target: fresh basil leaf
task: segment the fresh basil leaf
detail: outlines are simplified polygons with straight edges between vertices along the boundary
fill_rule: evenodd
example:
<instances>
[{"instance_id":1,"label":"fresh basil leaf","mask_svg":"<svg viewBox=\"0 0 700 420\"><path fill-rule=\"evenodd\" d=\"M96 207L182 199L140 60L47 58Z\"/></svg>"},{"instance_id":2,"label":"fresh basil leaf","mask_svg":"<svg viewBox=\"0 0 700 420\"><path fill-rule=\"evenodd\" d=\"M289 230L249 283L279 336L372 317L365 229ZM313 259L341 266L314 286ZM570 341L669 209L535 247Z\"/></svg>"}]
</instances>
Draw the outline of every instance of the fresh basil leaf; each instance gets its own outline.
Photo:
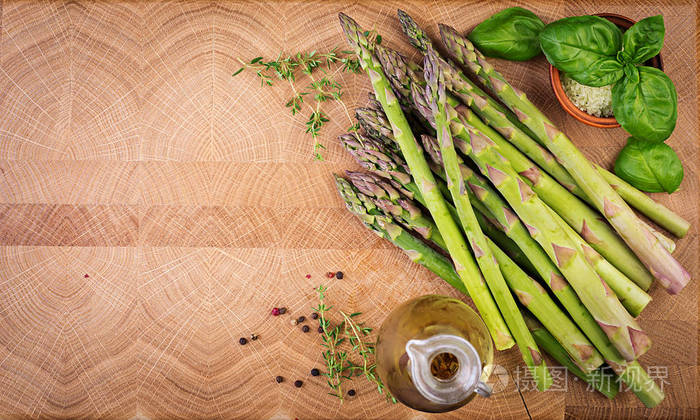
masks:
<instances>
[{"instance_id":1,"label":"fresh basil leaf","mask_svg":"<svg viewBox=\"0 0 700 420\"><path fill-rule=\"evenodd\" d=\"M578 16L558 20L545 26L539 37L541 47L548 61L555 67L562 71L581 84L598 87L614 83L623 77L623 66L616 57L622 46L622 32L618 27L606 19L595 16Z\"/></svg>"},{"instance_id":2,"label":"fresh basil leaf","mask_svg":"<svg viewBox=\"0 0 700 420\"><path fill-rule=\"evenodd\" d=\"M623 68L624 73L626 78L628 79L628 83L638 83L639 81L639 72L636 66L630 63L626 63Z\"/></svg>"},{"instance_id":3,"label":"fresh basil leaf","mask_svg":"<svg viewBox=\"0 0 700 420\"><path fill-rule=\"evenodd\" d=\"M666 143L640 140L630 137L626 146L622 149L615 162L614 171L620 177L642 191L651 192L666 192L671 193L677 190L684 176L684 171L681 163L675 152Z\"/></svg>"},{"instance_id":4,"label":"fresh basil leaf","mask_svg":"<svg viewBox=\"0 0 700 420\"><path fill-rule=\"evenodd\" d=\"M513 61L526 61L540 54L539 35L544 25L541 19L531 11L520 7L511 7L498 12L475 27L468 36L481 52L487 56L501 58Z\"/></svg>"},{"instance_id":5,"label":"fresh basil leaf","mask_svg":"<svg viewBox=\"0 0 700 420\"><path fill-rule=\"evenodd\" d=\"M660 51L663 45L665 32L664 25L663 16L657 15L640 20L626 31L623 36L623 48L621 54L621 58L627 63L640 64L657 55Z\"/></svg>"},{"instance_id":6,"label":"fresh basil leaf","mask_svg":"<svg viewBox=\"0 0 700 420\"><path fill-rule=\"evenodd\" d=\"M606 58L593 63L587 70L579 73L566 73L569 77L586 86L599 87L611 85L618 81L624 76L623 65L615 59L610 58Z\"/></svg>"},{"instance_id":7,"label":"fresh basil leaf","mask_svg":"<svg viewBox=\"0 0 700 420\"><path fill-rule=\"evenodd\" d=\"M612 107L615 118L627 132L638 139L661 142L668 138L675 128L677 117L677 94L673 83L667 75L655 68L644 66L635 67L628 65L629 75L614 85L612 89Z\"/></svg>"}]
</instances>

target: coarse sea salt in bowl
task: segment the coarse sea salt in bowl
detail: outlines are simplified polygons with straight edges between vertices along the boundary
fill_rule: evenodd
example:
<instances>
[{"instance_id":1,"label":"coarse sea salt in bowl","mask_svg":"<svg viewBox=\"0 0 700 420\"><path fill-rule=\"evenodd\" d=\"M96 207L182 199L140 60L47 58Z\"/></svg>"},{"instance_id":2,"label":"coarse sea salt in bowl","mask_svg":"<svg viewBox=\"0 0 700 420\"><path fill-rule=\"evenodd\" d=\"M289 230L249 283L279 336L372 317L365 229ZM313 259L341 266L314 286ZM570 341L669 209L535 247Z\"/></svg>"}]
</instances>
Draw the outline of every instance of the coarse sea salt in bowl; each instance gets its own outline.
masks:
<instances>
[{"instance_id":1,"label":"coarse sea salt in bowl","mask_svg":"<svg viewBox=\"0 0 700 420\"><path fill-rule=\"evenodd\" d=\"M584 86L565 76L556 68L550 64L549 66L550 80L555 96L564 110L576 119L588 125L603 128L615 128L621 126L612 115L611 99L612 95L611 90L612 86L596 87ZM595 15L605 18L619 27L623 32L631 27L636 21L621 15L608 13L601 13ZM663 66L660 54L648 60L645 64L662 70Z\"/></svg>"}]
</instances>

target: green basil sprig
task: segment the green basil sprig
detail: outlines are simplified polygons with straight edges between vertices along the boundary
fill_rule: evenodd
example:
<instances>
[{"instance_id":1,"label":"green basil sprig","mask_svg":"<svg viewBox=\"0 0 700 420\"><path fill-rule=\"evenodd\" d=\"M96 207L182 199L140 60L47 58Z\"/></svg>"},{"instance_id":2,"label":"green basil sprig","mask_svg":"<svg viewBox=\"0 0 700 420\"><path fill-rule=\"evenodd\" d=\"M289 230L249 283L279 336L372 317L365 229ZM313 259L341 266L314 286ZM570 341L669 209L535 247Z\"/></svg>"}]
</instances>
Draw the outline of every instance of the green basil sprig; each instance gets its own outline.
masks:
<instances>
[{"instance_id":1,"label":"green basil sprig","mask_svg":"<svg viewBox=\"0 0 700 420\"><path fill-rule=\"evenodd\" d=\"M626 76L612 87L612 108L616 119L627 132L640 139L651 141L662 142L667 139L675 128L677 117L677 96L675 88L669 77L664 73L656 68L644 66L634 67L627 65L626 70Z\"/></svg>"},{"instance_id":2,"label":"green basil sprig","mask_svg":"<svg viewBox=\"0 0 700 420\"><path fill-rule=\"evenodd\" d=\"M617 53L621 50L623 34L621 30L611 22L603 18L595 16L578 16L561 19L547 25L540 34L540 45L548 61L554 66L565 73L571 78L584 85L597 87L609 85L616 82L624 76L623 63L617 60Z\"/></svg>"},{"instance_id":3,"label":"green basil sprig","mask_svg":"<svg viewBox=\"0 0 700 420\"><path fill-rule=\"evenodd\" d=\"M543 21L531 11L520 7L510 7L495 14L475 27L468 36L481 52L487 56L501 58L514 61L526 61L540 54L539 35L544 26Z\"/></svg>"},{"instance_id":4,"label":"green basil sprig","mask_svg":"<svg viewBox=\"0 0 700 420\"><path fill-rule=\"evenodd\" d=\"M684 171L681 163L677 155L669 146L662 142L657 142L640 140L630 137L627 144L621 151L615 163L614 170L618 176L642 191L651 192L664 192L671 193L677 190L681 183L684 176Z\"/></svg>"}]
</instances>

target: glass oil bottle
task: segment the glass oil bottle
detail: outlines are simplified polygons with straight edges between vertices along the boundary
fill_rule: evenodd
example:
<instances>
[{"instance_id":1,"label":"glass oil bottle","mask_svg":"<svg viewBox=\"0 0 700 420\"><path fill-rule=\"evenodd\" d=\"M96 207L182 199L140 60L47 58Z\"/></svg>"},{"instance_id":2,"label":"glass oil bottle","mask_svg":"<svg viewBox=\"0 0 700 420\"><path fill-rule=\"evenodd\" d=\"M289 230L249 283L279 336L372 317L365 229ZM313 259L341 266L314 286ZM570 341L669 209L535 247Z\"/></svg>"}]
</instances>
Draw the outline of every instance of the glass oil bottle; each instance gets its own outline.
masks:
<instances>
[{"instance_id":1,"label":"glass oil bottle","mask_svg":"<svg viewBox=\"0 0 700 420\"><path fill-rule=\"evenodd\" d=\"M485 383L493 368L493 345L486 326L476 312L460 300L438 295L427 295L405 302L389 314L379 331L376 348L377 371L386 387L402 403L417 410L429 412L445 412L461 407L473 399L476 393L487 398L492 390Z\"/></svg>"}]
</instances>

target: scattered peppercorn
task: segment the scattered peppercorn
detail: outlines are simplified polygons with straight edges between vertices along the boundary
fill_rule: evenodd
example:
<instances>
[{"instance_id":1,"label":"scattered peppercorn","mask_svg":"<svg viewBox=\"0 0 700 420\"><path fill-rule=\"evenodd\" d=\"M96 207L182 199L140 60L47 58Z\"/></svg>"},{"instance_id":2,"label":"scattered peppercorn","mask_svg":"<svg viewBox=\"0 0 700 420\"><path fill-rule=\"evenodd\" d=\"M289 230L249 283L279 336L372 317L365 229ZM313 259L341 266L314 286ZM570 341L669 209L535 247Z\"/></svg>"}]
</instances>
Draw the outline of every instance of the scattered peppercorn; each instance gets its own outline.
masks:
<instances>
[{"instance_id":1,"label":"scattered peppercorn","mask_svg":"<svg viewBox=\"0 0 700 420\"><path fill-rule=\"evenodd\" d=\"M246 338L242 337L239 340L239 344L242 345L243 345L247 344L248 340Z\"/></svg>"},{"instance_id":2,"label":"scattered peppercorn","mask_svg":"<svg viewBox=\"0 0 700 420\"><path fill-rule=\"evenodd\" d=\"M334 278L336 274L333 272L327 272L326 275L329 278Z\"/></svg>"},{"instance_id":3,"label":"scattered peppercorn","mask_svg":"<svg viewBox=\"0 0 700 420\"><path fill-rule=\"evenodd\" d=\"M281 314L285 314L287 312L287 308L285 307L281 307L283 308L279 308L279 313Z\"/></svg>"},{"instance_id":4,"label":"scattered peppercorn","mask_svg":"<svg viewBox=\"0 0 700 420\"><path fill-rule=\"evenodd\" d=\"M350 389L348 392L348 396L352 397L356 395L356 391L354 389Z\"/></svg>"},{"instance_id":5,"label":"scattered peppercorn","mask_svg":"<svg viewBox=\"0 0 700 420\"><path fill-rule=\"evenodd\" d=\"M90 277L87 273L86 275L85 273L84 278L89 278Z\"/></svg>"},{"instance_id":6,"label":"scattered peppercorn","mask_svg":"<svg viewBox=\"0 0 700 420\"><path fill-rule=\"evenodd\" d=\"M282 383L284 380L285 379L281 376L276 376L275 381L278 383Z\"/></svg>"},{"instance_id":7,"label":"scattered peppercorn","mask_svg":"<svg viewBox=\"0 0 700 420\"><path fill-rule=\"evenodd\" d=\"M319 369L315 368L311 369L311 375L315 377L320 375L320 373Z\"/></svg>"},{"instance_id":8,"label":"scattered peppercorn","mask_svg":"<svg viewBox=\"0 0 700 420\"><path fill-rule=\"evenodd\" d=\"M308 325L304 325L302 328L302 330L305 334L306 333L310 331L310 329Z\"/></svg>"},{"instance_id":9,"label":"scattered peppercorn","mask_svg":"<svg viewBox=\"0 0 700 420\"><path fill-rule=\"evenodd\" d=\"M336 278L340 280L341 279L343 279L344 275L342 271L338 271L335 275Z\"/></svg>"},{"instance_id":10,"label":"scattered peppercorn","mask_svg":"<svg viewBox=\"0 0 700 420\"><path fill-rule=\"evenodd\" d=\"M276 307L274 307L271 312L272 315L274 316L278 316L280 313L280 309Z\"/></svg>"},{"instance_id":11,"label":"scattered peppercorn","mask_svg":"<svg viewBox=\"0 0 700 420\"><path fill-rule=\"evenodd\" d=\"M299 388L303 385L303 381L299 380L297 380L294 382L294 386L298 388Z\"/></svg>"},{"instance_id":12,"label":"scattered peppercorn","mask_svg":"<svg viewBox=\"0 0 700 420\"><path fill-rule=\"evenodd\" d=\"M318 333L323 333L324 331L322 326L319 326L318 329Z\"/></svg>"},{"instance_id":13,"label":"scattered peppercorn","mask_svg":"<svg viewBox=\"0 0 700 420\"><path fill-rule=\"evenodd\" d=\"M319 317L318 313L315 312L311 314L311 318L315 320L319 318Z\"/></svg>"},{"instance_id":14,"label":"scattered peppercorn","mask_svg":"<svg viewBox=\"0 0 700 420\"><path fill-rule=\"evenodd\" d=\"M305 278L308 279L312 278L311 277L311 275L310 274L306 274Z\"/></svg>"},{"instance_id":15,"label":"scattered peppercorn","mask_svg":"<svg viewBox=\"0 0 700 420\"><path fill-rule=\"evenodd\" d=\"M305 316L300 316L299 318L298 316L297 322L300 323L304 322L306 320Z\"/></svg>"},{"instance_id":16,"label":"scattered peppercorn","mask_svg":"<svg viewBox=\"0 0 700 420\"><path fill-rule=\"evenodd\" d=\"M253 333L252 332L250 339L253 340L253 341L258 339L260 337L257 334Z\"/></svg>"},{"instance_id":17,"label":"scattered peppercorn","mask_svg":"<svg viewBox=\"0 0 700 420\"><path fill-rule=\"evenodd\" d=\"M299 322L295 319L292 319L291 322L292 325L297 325L298 323Z\"/></svg>"}]
</instances>

